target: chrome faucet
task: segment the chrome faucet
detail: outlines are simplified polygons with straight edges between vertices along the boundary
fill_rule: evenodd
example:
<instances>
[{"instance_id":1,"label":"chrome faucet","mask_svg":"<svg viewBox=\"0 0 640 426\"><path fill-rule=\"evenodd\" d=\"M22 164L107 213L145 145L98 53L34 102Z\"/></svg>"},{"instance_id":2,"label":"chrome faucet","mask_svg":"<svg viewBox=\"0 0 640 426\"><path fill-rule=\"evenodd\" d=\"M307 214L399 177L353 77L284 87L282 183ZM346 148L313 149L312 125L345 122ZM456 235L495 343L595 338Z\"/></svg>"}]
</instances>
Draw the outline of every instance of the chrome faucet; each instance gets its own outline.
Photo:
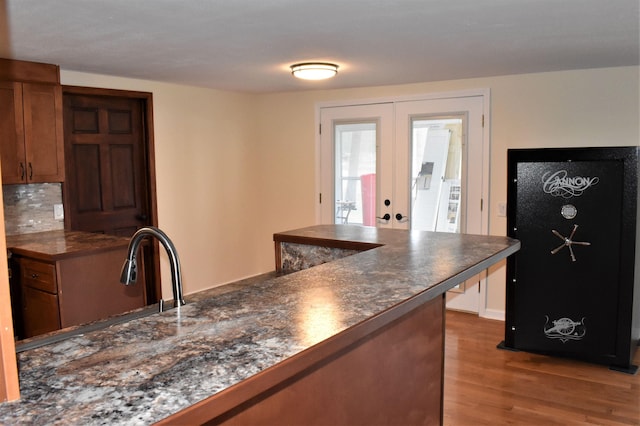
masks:
<instances>
[{"instance_id":1,"label":"chrome faucet","mask_svg":"<svg viewBox=\"0 0 640 426\"><path fill-rule=\"evenodd\" d=\"M182 286L180 264L177 252L174 245L165 233L158 228L149 226L138 229L131 238L128 248L128 254L122 269L121 274L120 282L126 285L131 285L135 283L137 279L137 271L136 252L142 240L148 236L155 237L163 246L167 252L171 266L174 307L179 307L185 304L182 293ZM159 312L165 311L164 304L164 300L160 298L159 305Z\"/></svg>"}]
</instances>

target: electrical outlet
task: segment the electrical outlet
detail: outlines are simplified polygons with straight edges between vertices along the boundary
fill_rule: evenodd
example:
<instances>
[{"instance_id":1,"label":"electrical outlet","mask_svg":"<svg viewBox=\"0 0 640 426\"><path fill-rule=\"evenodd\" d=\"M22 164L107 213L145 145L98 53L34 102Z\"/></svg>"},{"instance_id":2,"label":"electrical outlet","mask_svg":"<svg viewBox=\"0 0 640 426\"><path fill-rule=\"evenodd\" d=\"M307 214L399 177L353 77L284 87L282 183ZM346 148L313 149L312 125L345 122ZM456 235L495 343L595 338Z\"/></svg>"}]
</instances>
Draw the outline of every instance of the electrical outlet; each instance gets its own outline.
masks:
<instances>
[{"instance_id":1,"label":"electrical outlet","mask_svg":"<svg viewBox=\"0 0 640 426\"><path fill-rule=\"evenodd\" d=\"M54 219L57 220L63 220L64 218L64 213L63 204L54 204L54 209L53 207L54 213Z\"/></svg>"},{"instance_id":2,"label":"electrical outlet","mask_svg":"<svg viewBox=\"0 0 640 426\"><path fill-rule=\"evenodd\" d=\"M506 203L498 203L498 210L497 215L500 217L506 217L507 213L507 207Z\"/></svg>"}]
</instances>

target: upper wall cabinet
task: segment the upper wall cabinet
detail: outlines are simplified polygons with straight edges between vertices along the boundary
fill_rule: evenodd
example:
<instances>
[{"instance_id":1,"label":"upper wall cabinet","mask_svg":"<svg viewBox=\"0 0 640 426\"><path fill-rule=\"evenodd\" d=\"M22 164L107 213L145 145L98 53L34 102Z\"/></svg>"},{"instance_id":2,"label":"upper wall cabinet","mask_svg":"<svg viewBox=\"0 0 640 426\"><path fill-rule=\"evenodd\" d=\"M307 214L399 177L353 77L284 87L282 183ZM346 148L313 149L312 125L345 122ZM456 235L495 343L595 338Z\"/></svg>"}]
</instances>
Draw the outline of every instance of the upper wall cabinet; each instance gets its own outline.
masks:
<instances>
[{"instance_id":1,"label":"upper wall cabinet","mask_svg":"<svg viewBox=\"0 0 640 426\"><path fill-rule=\"evenodd\" d=\"M62 119L62 98L60 85L34 83L0 82L0 108L2 115L0 122L0 155L2 163L2 184L54 182L62 182L64 178L64 153Z\"/></svg>"}]
</instances>

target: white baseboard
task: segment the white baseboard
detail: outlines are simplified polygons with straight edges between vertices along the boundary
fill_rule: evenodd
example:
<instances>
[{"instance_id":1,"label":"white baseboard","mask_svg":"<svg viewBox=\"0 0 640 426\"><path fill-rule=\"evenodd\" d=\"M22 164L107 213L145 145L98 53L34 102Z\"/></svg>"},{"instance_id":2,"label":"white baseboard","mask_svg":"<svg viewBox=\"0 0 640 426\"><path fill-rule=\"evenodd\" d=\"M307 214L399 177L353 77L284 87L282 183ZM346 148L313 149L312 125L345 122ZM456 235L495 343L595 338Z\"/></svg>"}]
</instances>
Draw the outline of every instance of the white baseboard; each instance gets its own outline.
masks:
<instances>
[{"instance_id":1,"label":"white baseboard","mask_svg":"<svg viewBox=\"0 0 640 426\"><path fill-rule=\"evenodd\" d=\"M505 321L505 311L503 310L486 309L482 315L480 316L483 318L491 319L496 320Z\"/></svg>"}]
</instances>

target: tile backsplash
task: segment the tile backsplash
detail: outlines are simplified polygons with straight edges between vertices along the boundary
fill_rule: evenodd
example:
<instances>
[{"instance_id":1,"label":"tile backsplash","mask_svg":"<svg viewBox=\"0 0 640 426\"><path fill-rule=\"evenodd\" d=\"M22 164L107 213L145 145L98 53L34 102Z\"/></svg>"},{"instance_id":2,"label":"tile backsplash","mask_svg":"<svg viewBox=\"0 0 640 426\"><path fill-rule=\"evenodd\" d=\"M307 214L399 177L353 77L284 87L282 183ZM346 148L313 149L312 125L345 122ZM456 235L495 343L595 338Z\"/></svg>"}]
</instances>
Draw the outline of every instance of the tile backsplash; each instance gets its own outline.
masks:
<instances>
[{"instance_id":1,"label":"tile backsplash","mask_svg":"<svg viewBox=\"0 0 640 426\"><path fill-rule=\"evenodd\" d=\"M62 189L60 183L44 183L42 184L7 185L2 185L3 191L5 226L6 235L13 235L45 231L64 229L64 219L54 219L54 205L62 203Z\"/></svg>"}]
</instances>

